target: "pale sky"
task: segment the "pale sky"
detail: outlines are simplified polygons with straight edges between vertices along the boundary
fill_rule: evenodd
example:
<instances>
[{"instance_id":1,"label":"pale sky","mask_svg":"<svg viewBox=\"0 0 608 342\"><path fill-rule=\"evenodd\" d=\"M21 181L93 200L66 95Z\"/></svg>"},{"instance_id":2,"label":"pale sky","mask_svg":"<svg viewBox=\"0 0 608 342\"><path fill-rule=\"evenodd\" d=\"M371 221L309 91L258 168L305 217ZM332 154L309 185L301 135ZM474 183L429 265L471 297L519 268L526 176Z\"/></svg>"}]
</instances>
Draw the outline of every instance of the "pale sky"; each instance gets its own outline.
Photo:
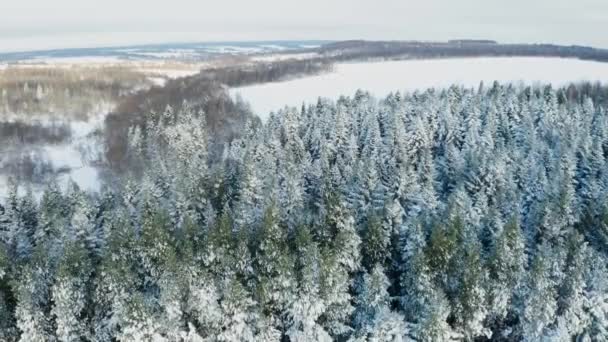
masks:
<instances>
[{"instance_id":1,"label":"pale sky","mask_svg":"<svg viewBox=\"0 0 608 342\"><path fill-rule=\"evenodd\" d=\"M259 40L316 39L328 40L359 39L420 40L443 40L459 38L484 38L507 42L577 44L608 48L608 0L372 0L215 0L15 0L0 0L0 52L58 48L107 46L172 42L194 42L236 40Z\"/></svg>"}]
</instances>

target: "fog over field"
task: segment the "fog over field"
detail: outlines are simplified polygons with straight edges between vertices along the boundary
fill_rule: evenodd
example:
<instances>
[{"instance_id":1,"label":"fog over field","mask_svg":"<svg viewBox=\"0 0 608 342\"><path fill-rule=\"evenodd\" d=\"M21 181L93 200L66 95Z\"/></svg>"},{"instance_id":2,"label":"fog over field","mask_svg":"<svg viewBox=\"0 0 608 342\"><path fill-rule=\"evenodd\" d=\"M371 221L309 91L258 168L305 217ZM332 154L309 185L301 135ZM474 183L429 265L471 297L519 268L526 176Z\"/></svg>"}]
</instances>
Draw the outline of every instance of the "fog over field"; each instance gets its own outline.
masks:
<instances>
[{"instance_id":1,"label":"fog over field","mask_svg":"<svg viewBox=\"0 0 608 342\"><path fill-rule=\"evenodd\" d=\"M342 95L351 96L358 89L362 89L382 98L392 92L421 90L434 87L447 87L453 84L477 88L482 81L489 86L494 80L503 83L548 84L559 86L572 82L589 81L608 82L608 64L604 63L574 59L551 58L511 57L489 58L480 58L466 58L343 63L335 64L333 72L309 77L280 82L260 84L230 89L233 96L240 96L251 105L252 110L264 119L272 111L276 111L286 106L300 107L303 103L314 104L319 97L335 99Z\"/></svg>"}]
</instances>

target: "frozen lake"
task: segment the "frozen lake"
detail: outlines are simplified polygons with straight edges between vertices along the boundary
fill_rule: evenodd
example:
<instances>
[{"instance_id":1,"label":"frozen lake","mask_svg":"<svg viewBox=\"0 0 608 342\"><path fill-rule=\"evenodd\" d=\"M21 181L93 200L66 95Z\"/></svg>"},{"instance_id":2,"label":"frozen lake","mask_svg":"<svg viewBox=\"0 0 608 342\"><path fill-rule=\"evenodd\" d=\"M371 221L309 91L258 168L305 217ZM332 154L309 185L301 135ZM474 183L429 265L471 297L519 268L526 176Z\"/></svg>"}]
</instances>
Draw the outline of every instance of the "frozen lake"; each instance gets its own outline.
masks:
<instances>
[{"instance_id":1,"label":"frozen lake","mask_svg":"<svg viewBox=\"0 0 608 342\"><path fill-rule=\"evenodd\" d=\"M286 106L299 106L303 103L315 103L318 97L337 98L341 95L351 96L360 88L366 90L379 97L383 97L394 91L410 91L432 87L444 87L457 84L469 87L477 87L482 80L487 86L496 80L503 83L511 82L536 83L550 83L556 86L579 81L608 81L608 63L557 58L500 57L502 58L473 58L374 62L337 64L334 71L330 73L282 82L270 83L231 89L232 96L239 95L251 104L253 111L264 119L271 111L275 111Z\"/></svg>"}]
</instances>

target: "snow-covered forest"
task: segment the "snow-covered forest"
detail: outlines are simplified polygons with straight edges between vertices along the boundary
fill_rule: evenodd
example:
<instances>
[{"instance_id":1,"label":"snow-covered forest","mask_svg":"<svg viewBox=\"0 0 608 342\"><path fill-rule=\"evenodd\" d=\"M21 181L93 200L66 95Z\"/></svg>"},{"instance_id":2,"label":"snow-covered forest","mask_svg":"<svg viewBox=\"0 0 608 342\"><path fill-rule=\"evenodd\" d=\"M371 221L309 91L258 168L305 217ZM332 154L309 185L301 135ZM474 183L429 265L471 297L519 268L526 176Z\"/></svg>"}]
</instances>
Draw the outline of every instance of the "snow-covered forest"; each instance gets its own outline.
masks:
<instances>
[{"instance_id":1,"label":"snow-covered forest","mask_svg":"<svg viewBox=\"0 0 608 342\"><path fill-rule=\"evenodd\" d=\"M185 108L147 116L140 125L130 130L128 154L135 166L130 175L95 196L72 187L66 192L51 184L39 202L13 191L0 210L0 341L396 341L605 341L608 337L608 164L608 121L606 89L519 87L495 84L477 89L459 87L410 93L395 93L379 100L362 91L334 102L321 100L316 105L278 112L263 123L252 121L240 137L227 144L220 162L212 161L204 114Z\"/></svg>"}]
</instances>

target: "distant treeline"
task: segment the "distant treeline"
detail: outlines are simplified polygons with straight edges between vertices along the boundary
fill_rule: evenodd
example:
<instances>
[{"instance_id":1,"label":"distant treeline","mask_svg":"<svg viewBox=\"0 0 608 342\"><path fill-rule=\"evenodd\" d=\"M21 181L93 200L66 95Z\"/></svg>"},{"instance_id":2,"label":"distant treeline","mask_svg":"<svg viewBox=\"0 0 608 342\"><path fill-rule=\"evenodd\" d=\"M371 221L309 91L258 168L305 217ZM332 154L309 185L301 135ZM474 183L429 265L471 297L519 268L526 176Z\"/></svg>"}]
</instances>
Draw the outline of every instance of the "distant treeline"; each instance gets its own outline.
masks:
<instances>
[{"instance_id":1,"label":"distant treeline","mask_svg":"<svg viewBox=\"0 0 608 342\"><path fill-rule=\"evenodd\" d=\"M218 82L231 87L236 87L259 83L263 83L280 81L288 78L300 76L316 74L331 71L333 66L331 61L326 58L312 58L314 59L298 60L292 59L288 60L269 62L263 62L250 65L236 65L205 70L195 77Z\"/></svg>"},{"instance_id":2,"label":"distant treeline","mask_svg":"<svg viewBox=\"0 0 608 342\"><path fill-rule=\"evenodd\" d=\"M447 42L394 41L374 41L352 40L326 44L319 49L320 53L337 61L372 58L400 59L405 58L439 58L454 57L509 56L552 57L575 58L605 62L608 62L608 49L601 49L579 46L564 46L548 44L501 44L488 40L454 40Z\"/></svg>"}]
</instances>

